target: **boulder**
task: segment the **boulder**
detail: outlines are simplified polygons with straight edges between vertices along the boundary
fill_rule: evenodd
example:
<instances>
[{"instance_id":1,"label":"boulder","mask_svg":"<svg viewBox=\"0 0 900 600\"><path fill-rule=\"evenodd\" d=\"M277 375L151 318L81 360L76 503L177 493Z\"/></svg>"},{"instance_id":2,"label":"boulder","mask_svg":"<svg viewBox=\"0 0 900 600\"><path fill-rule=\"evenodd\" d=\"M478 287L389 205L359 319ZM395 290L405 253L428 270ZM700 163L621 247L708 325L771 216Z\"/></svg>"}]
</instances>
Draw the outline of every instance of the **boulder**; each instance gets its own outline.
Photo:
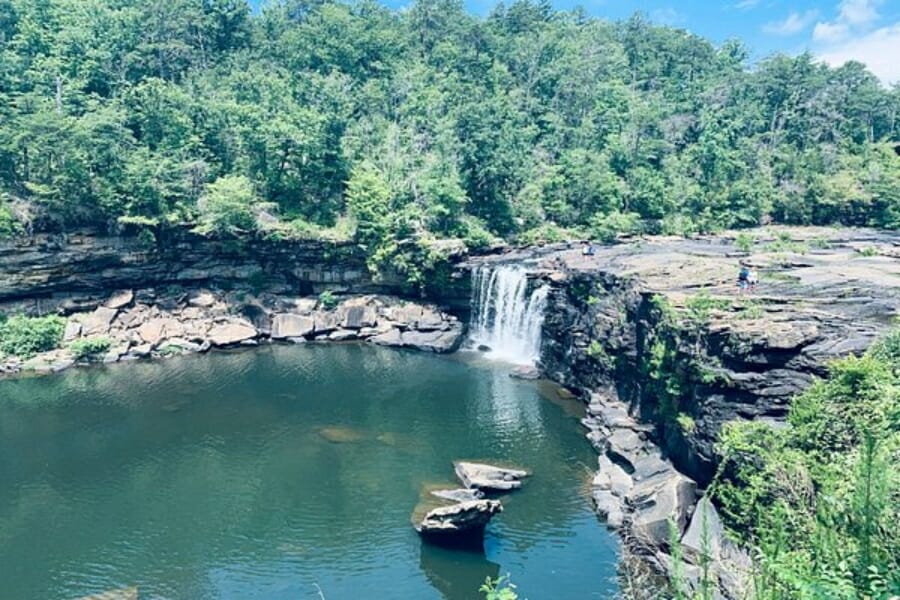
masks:
<instances>
[{"instance_id":1,"label":"boulder","mask_svg":"<svg viewBox=\"0 0 900 600\"><path fill-rule=\"evenodd\" d=\"M63 342L70 342L76 339L80 336L82 329L82 325L78 322L73 320L69 320L66 324L63 336Z\"/></svg>"},{"instance_id":2,"label":"boulder","mask_svg":"<svg viewBox=\"0 0 900 600\"><path fill-rule=\"evenodd\" d=\"M393 347L396 346L402 346L403 342L401 333L399 329L393 328L385 332L371 337L370 336L369 341L377 345Z\"/></svg>"},{"instance_id":3,"label":"boulder","mask_svg":"<svg viewBox=\"0 0 900 600\"><path fill-rule=\"evenodd\" d=\"M608 439L608 447L607 454L615 461L623 465L627 470L632 471L643 449L643 442L637 433L629 429L616 429Z\"/></svg>"},{"instance_id":4,"label":"boulder","mask_svg":"<svg viewBox=\"0 0 900 600\"><path fill-rule=\"evenodd\" d=\"M715 507L705 495L698 502L695 508L688 527L681 541L684 558L694 564L700 564L700 560L704 550L708 552L710 560L718 560L722 553L723 546L726 542L724 526Z\"/></svg>"},{"instance_id":5,"label":"boulder","mask_svg":"<svg viewBox=\"0 0 900 600\"><path fill-rule=\"evenodd\" d=\"M328 333L338 328L343 319L342 315L337 311L324 311L317 311L314 316L315 328L314 330L316 334Z\"/></svg>"},{"instance_id":6,"label":"boulder","mask_svg":"<svg viewBox=\"0 0 900 600\"><path fill-rule=\"evenodd\" d=\"M529 476L528 471L501 467L483 463L456 461L454 465L456 474L466 487L482 490L503 491L521 488L523 478Z\"/></svg>"},{"instance_id":7,"label":"boulder","mask_svg":"<svg viewBox=\"0 0 900 600\"><path fill-rule=\"evenodd\" d=\"M311 317L290 313L275 314L272 324L271 337L274 339L285 339L303 337L312 333L315 328L315 322Z\"/></svg>"},{"instance_id":8,"label":"boulder","mask_svg":"<svg viewBox=\"0 0 900 600\"><path fill-rule=\"evenodd\" d=\"M478 499L459 503L434 509L428 512L422 520L414 526L420 534L427 536L456 536L481 533L494 514L502 512L502 506L498 500Z\"/></svg>"},{"instance_id":9,"label":"boulder","mask_svg":"<svg viewBox=\"0 0 900 600\"><path fill-rule=\"evenodd\" d=\"M208 337L211 344L215 346L226 346L240 343L245 341L254 339L258 334L257 330L248 323L236 320L231 320L214 326L208 333Z\"/></svg>"},{"instance_id":10,"label":"boulder","mask_svg":"<svg viewBox=\"0 0 900 600\"><path fill-rule=\"evenodd\" d=\"M105 335L109 332L111 323L119 311L105 307L98 307L93 312L80 315L79 318L82 325L82 335L86 336L93 335Z\"/></svg>"},{"instance_id":11,"label":"boulder","mask_svg":"<svg viewBox=\"0 0 900 600\"><path fill-rule=\"evenodd\" d=\"M622 509L622 501L608 490L595 488L592 494L597 513L602 518L606 520L607 526L613 529L621 528L624 523L624 513Z\"/></svg>"},{"instance_id":12,"label":"boulder","mask_svg":"<svg viewBox=\"0 0 900 600\"><path fill-rule=\"evenodd\" d=\"M207 308L213 306L216 302L215 296L209 292L199 292L191 296L188 300L188 304L196 307Z\"/></svg>"},{"instance_id":13,"label":"boulder","mask_svg":"<svg viewBox=\"0 0 900 600\"><path fill-rule=\"evenodd\" d=\"M430 331L407 331L402 333L402 346L422 351L426 351L440 353L448 353L457 349L462 341L462 327L458 325L445 331L438 330Z\"/></svg>"},{"instance_id":14,"label":"boulder","mask_svg":"<svg viewBox=\"0 0 900 600\"><path fill-rule=\"evenodd\" d=\"M679 534L686 528L689 512L696 499L696 483L691 479L676 472L666 476L650 479L639 483L627 494L626 499L633 511L632 520L632 532L640 540L657 547L666 547L670 537L669 520L674 522Z\"/></svg>"},{"instance_id":15,"label":"boulder","mask_svg":"<svg viewBox=\"0 0 900 600\"><path fill-rule=\"evenodd\" d=\"M345 329L338 329L328 334L328 340L333 341L344 341L351 340L359 338L358 337L357 331L353 330Z\"/></svg>"},{"instance_id":16,"label":"boulder","mask_svg":"<svg viewBox=\"0 0 900 600\"><path fill-rule=\"evenodd\" d=\"M134 299L134 294L133 290L123 290L112 295L105 303L105 307L113 309L121 309L131 304Z\"/></svg>"},{"instance_id":17,"label":"boulder","mask_svg":"<svg viewBox=\"0 0 900 600\"><path fill-rule=\"evenodd\" d=\"M374 327L377 323L377 315L374 307L362 306L350 306L346 308L346 312L343 323L344 329L361 329L367 327Z\"/></svg>"}]
</instances>

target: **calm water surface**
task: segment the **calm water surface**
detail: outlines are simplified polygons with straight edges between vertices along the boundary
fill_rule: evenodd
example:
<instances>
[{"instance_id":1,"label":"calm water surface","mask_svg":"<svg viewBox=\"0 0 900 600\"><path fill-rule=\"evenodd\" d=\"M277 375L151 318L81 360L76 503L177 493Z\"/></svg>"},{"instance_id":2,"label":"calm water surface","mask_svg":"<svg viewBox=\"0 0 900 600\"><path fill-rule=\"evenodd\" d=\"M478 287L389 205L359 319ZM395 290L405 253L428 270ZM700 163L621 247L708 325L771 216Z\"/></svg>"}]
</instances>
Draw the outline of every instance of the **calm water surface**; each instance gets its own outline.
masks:
<instances>
[{"instance_id":1,"label":"calm water surface","mask_svg":"<svg viewBox=\"0 0 900 600\"><path fill-rule=\"evenodd\" d=\"M327 600L358 598L472 599L484 577L509 573L529 600L612 597L618 544L592 513L586 486L597 459L579 428L574 408L542 397L536 384L512 380L503 366L354 345L284 346L73 371L61 375L0 382L0 599L67 599L116 587L138 585L143 599L318 599L318 586ZM461 458L490 459L518 464L535 471L522 490L502 498L506 509L487 528L484 551L448 550L423 543L410 526L410 515L426 485L454 483L452 460Z\"/></svg>"}]
</instances>

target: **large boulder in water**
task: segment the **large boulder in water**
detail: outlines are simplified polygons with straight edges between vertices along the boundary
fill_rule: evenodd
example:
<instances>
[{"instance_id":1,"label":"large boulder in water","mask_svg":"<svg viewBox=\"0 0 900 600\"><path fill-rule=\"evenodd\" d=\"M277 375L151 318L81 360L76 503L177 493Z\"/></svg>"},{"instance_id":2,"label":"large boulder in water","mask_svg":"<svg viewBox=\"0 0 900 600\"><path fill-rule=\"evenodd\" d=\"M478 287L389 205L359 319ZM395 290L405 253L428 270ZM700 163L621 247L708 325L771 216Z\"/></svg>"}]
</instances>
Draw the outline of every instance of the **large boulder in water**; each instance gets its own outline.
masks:
<instances>
[{"instance_id":1,"label":"large boulder in water","mask_svg":"<svg viewBox=\"0 0 900 600\"><path fill-rule=\"evenodd\" d=\"M500 501L487 499L476 499L436 508L428 512L422 520L414 526L420 534L427 536L457 536L481 534L493 515L503 511Z\"/></svg>"},{"instance_id":2,"label":"large boulder in water","mask_svg":"<svg viewBox=\"0 0 900 600\"><path fill-rule=\"evenodd\" d=\"M466 487L490 491L506 491L520 488L522 484L521 479L529 475L528 471L501 467L483 463L463 461L456 461L454 465L456 474Z\"/></svg>"}]
</instances>

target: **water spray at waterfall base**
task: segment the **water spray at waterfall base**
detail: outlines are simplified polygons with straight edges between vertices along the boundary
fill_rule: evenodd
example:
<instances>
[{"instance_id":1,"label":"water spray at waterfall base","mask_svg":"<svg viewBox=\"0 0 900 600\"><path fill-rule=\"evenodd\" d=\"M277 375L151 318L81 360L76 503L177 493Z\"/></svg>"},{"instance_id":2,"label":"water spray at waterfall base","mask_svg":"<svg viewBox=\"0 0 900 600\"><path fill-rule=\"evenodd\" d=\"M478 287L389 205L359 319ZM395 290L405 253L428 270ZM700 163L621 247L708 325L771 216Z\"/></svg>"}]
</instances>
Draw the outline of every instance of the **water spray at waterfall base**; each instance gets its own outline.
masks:
<instances>
[{"instance_id":1,"label":"water spray at waterfall base","mask_svg":"<svg viewBox=\"0 0 900 600\"><path fill-rule=\"evenodd\" d=\"M472 321L470 339L476 347L484 346L488 348L487 357L519 365L532 365L540 358L541 330L549 287L545 285L536 286L529 280L526 270L519 266L501 265L490 267L486 266L476 269L473 273Z\"/></svg>"}]
</instances>

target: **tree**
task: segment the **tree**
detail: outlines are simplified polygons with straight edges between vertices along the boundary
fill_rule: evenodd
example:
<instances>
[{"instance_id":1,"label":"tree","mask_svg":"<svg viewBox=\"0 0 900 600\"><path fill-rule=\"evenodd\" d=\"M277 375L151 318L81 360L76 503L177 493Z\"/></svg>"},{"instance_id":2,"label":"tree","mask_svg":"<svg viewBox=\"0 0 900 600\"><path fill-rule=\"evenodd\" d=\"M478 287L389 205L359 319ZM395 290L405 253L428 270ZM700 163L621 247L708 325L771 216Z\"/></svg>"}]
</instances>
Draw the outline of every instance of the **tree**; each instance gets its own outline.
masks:
<instances>
[{"instance_id":1,"label":"tree","mask_svg":"<svg viewBox=\"0 0 900 600\"><path fill-rule=\"evenodd\" d=\"M228 175L221 177L208 185L198 204L199 218L196 230L204 235L235 235L254 231L258 228L257 214L263 207L250 180L243 176Z\"/></svg>"}]
</instances>

